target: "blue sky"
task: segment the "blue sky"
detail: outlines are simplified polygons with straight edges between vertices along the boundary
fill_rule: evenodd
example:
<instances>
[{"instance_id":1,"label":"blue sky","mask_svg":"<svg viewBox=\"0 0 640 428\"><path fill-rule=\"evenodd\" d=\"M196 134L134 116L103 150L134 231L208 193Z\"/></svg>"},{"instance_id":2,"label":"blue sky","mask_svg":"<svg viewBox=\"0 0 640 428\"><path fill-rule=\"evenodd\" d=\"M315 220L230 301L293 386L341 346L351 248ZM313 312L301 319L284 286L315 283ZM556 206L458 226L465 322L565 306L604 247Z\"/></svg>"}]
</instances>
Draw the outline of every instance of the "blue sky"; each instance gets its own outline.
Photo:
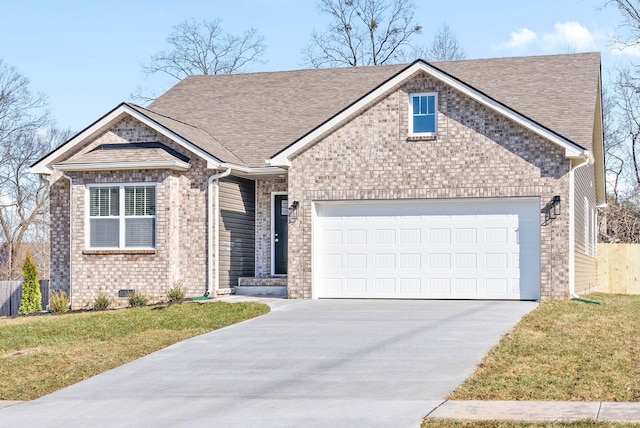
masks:
<instances>
[{"instance_id":1,"label":"blue sky","mask_svg":"<svg viewBox=\"0 0 640 428\"><path fill-rule=\"evenodd\" d=\"M161 78L146 78L140 67L155 51L165 48L165 39L173 26L189 18L208 19L221 18L224 30L234 34L253 27L263 36L268 47L264 58L267 63L252 65L247 72L302 69L301 53L313 29L323 30L328 19L319 13L314 0L196 0L112 1L30 0L13 1L1 0L0 57L31 80L31 89L47 94L52 112L61 127L79 131L122 101L128 101L138 85L157 90L170 87L175 81ZM464 0L434 1L414 0L417 6L416 21L425 28L414 42L426 45L439 27L446 22L455 33L469 59L495 57L552 54L573 51L602 51L604 79L614 67L632 60L639 51L611 52L609 37L617 31L621 18L616 9L597 10L605 0Z\"/></svg>"}]
</instances>

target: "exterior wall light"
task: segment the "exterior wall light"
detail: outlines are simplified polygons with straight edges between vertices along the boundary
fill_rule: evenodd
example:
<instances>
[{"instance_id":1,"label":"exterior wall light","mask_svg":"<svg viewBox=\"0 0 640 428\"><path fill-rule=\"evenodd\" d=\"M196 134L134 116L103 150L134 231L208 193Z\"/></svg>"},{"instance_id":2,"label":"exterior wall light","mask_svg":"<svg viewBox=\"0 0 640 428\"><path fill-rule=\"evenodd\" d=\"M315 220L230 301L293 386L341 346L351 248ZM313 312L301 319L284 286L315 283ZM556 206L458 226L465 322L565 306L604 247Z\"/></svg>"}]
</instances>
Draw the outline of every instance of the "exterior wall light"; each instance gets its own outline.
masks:
<instances>
[{"instance_id":1,"label":"exterior wall light","mask_svg":"<svg viewBox=\"0 0 640 428\"><path fill-rule=\"evenodd\" d=\"M545 215L545 224L551 223L549 221L556 220L557 216L561 214L561 210L560 205L561 199L559 195L555 195L546 205L544 209Z\"/></svg>"},{"instance_id":2,"label":"exterior wall light","mask_svg":"<svg viewBox=\"0 0 640 428\"><path fill-rule=\"evenodd\" d=\"M297 201L293 201L293 203L289 206L288 211L288 215L290 220L294 220L298 218L298 212L299 202Z\"/></svg>"}]
</instances>

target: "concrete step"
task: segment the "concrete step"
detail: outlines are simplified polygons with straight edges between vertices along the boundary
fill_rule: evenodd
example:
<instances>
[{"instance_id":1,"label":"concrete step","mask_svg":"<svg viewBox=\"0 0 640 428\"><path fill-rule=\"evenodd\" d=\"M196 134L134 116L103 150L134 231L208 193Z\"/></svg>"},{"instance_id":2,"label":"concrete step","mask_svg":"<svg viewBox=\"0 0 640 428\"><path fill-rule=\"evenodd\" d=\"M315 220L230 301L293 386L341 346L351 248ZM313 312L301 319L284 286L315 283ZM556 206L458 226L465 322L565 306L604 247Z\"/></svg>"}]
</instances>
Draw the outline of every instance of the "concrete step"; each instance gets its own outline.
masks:
<instances>
[{"instance_id":1,"label":"concrete step","mask_svg":"<svg viewBox=\"0 0 640 428\"><path fill-rule=\"evenodd\" d=\"M265 297L278 297L287 298L287 286L259 285L245 285L243 286L235 286L234 289L236 295L252 296Z\"/></svg>"}]
</instances>

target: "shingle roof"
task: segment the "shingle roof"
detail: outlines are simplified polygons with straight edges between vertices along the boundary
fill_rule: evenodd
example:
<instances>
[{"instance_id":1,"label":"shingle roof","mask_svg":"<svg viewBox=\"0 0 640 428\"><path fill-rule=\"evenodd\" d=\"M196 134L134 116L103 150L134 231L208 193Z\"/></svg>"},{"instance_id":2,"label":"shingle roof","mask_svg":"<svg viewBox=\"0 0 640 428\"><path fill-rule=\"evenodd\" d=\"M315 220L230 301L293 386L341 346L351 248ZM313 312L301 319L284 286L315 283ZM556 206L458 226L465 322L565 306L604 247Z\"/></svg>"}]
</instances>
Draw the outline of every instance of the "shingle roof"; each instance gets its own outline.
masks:
<instances>
[{"instance_id":1,"label":"shingle roof","mask_svg":"<svg viewBox=\"0 0 640 428\"><path fill-rule=\"evenodd\" d=\"M107 165L109 169L115 164L120 164L123 168L128 164L138 164L142 163L167 165L170 164L185 164L189 162L189 159L166 146L160 143L134 143L132 144L120 144L102 145L84 154L72 158L57 164L56 167L65 170L72 170L76 167L81 168L85 165L95 165L91 167L96 169L96 165Z\"/></svg>"},{"instance_id":2,"label":"shingle roof","mask_svg":"<svg viewBox=\"0 0 640 428\"><path fill-rule=\"evenodd\" d=\"M358 100L407 67L407 65L384 66L207 76L191 76L182 81L145 109L138 108L140 112L157 121L221 160L248 166L265 166L264 161ZM600 55L596 53L473 60L432 63L436 67L588 150L591 146L600 71Z\"/></svg>"},{"instance_id":3,"label":"shingle roof","mask_svg":"<svg viewBox=\"0 0 640 428\"><path fill-rule=\"evenodd\" d=\"M185 79L149 106L150 110L187 122L206 130L230 149L249 166L265 166L264 160L274 154L353 102L405 67L406 65L312 70L210 76L192 76Z\"/></svg>"},{"instance_id":4,"label":"shingle roof","mask_svg":"<svg viewBox=\"0 0 640 428\"><path fill-rule=\"evenodd\" d=\"M600 53L582 53L581 54L504 58L431 63L436 67L461 80L560 135L587 149L592 149L594 118L599 87L600 71Z\"/></svg>"}]
</instances>

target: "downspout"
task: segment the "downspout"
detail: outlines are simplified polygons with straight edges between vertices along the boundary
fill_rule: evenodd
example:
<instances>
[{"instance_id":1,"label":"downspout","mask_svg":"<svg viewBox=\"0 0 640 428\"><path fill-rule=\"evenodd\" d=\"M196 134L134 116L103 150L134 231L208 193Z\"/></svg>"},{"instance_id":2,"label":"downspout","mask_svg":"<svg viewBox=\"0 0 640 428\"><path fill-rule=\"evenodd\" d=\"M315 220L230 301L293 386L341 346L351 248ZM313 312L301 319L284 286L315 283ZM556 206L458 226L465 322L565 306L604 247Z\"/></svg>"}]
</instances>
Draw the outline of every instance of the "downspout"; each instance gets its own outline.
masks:
<instances>
[{"instance_id":1,"label":"downspout","mask_svg":"<svg viewBox=\"0 0 640 428\"><path fill-rule=\"evenodd\" d=\"M592 158L588 156L582 163L571 167L569 178L569 245L569 289L571 298L583 300L575 293L575 170L593 163Z\"/></svg>"},{"instance_id":2,"label":"downspout","mask_svg":"<svg viewBox=\"0 0 640 428\"><path fill-rule=\"evenodd\" d=\"M73 238L73 220L72 222L73 217L72 213L73 203L72 197L73 189L73 179L69 176L63 172L61 176L69 181L70 188L69 195L69 299L70 307L73 308L72 287L72 274L73 276L72 267L72 258L73 250L72 246ZM49 187L54 183L50 182Z\"/></svg>"},{"instance_id":3,"label":"downspout","mask_svg":"<svg viewBox=\"0 0 640 428\"><path fill-rule=\"evenodd\" d=\"M216 296L219 288L219 211L218 207L219 203L219 179L228 176L232 172L230 167L222 173L215 174L209 177L207 186L208 190L207 225L208 232L207 239L208 245L207 252L207 287L206 296ZM213 273L214 266L212 261L213 257L213 252L214 244L216 249L215 268L215 280ZM215 224L215 236L213 242L211 238L214 224ZM214 179L216 182L215 196L213 190L213 185ZM214 214L213 207L214 201L216 209Z\"/></svg>"}]
</instances>

